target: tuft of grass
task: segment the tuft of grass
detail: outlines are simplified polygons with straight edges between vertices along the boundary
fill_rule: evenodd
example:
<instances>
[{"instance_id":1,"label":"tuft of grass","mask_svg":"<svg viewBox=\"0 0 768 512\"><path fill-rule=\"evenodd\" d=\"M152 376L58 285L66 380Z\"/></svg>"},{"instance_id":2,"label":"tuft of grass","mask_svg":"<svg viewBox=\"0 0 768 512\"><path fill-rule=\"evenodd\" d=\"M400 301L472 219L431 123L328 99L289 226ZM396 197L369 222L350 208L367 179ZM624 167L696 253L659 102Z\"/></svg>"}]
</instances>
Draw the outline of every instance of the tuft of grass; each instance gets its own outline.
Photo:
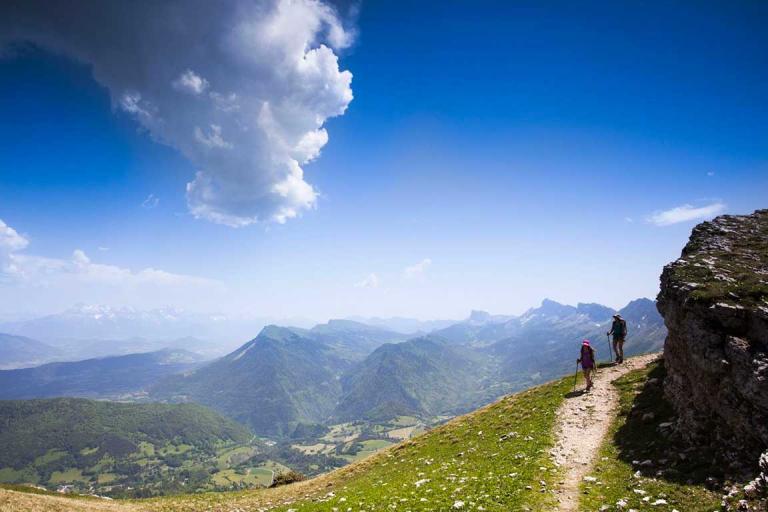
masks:
<instances>
[{"instance_id":1,"label":"tuft of grass","mask_svg":"<svg viewBox=\"0 0 768 512\"><path fill-rule=\"evenodd\" d=\"M671 429L665 425L674 419L673 409L663 396L664 365L662 361L627 374L614 383L620 393L620 409L600 449L591 476L598 479L594 482L582 482L580 508L585 511L608 510L624 510L695 511L720 510L720 495L706 487L707 478L720 476L712 464L713 454L703 449L684 448L671 434Z\"/></svg>"}]
</instances>

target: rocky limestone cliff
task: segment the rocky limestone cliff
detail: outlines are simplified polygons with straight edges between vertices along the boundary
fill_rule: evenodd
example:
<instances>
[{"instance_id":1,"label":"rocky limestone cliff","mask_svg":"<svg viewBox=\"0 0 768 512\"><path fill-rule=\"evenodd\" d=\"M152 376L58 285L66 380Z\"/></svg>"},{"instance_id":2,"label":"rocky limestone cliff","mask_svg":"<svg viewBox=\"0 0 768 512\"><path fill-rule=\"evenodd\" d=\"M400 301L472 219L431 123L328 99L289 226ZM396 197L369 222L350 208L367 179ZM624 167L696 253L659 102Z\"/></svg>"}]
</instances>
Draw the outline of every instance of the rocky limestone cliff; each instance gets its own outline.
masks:
<instances>
[{"instance_id":1,"label":"rocky limestone cliff","mask_svg":"<svg viewBox=\"0 0 768 512\"><path fill-rule=\"evenodd\" d=\"M664 356L668 374L665 384L665 393L679 414L678 429L683 436L693 443L715 443L746 458L749 463L756 465L760 454L768 448L768 210L759 210L749 216L723 216L696 226L679 259L665 267L661 277L661 289L657 303L669 332L665 343Z\"/></svg>"}]
</instances>

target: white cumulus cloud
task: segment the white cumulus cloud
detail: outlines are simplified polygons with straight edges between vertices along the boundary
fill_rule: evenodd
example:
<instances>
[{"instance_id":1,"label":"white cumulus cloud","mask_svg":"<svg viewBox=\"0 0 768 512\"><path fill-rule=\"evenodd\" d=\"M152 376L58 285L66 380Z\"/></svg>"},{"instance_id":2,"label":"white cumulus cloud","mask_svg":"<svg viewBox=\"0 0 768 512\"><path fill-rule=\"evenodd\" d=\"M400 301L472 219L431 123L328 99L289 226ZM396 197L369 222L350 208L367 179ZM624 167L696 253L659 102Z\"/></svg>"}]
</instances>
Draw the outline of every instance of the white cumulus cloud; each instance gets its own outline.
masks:
<instances>
[{"instance_id":1,"label":"white cumulus cloud","mask_svg":"<svg viewBox=\"0 0 768 512\"><path fill-rule=\"evenodd\" d=\"M21 250L27 247L29 243L28 239L21 235L13 228L7 225L4 221L0 220L0 253L8 253Z\"/></svg>"},{"instance_id":2,"label":"white cumulus cloud","mask_svg":"<svg viewBox=\"0 0 768 512\"><path fill-rule=\"evenodd\" d=\"M409 266L404 269L404 276L407 278L417 278L422 277L432 264L432 260L430 258L426 258L413 265Z\"/></svg>"},{"instance_id":3,"label":"white cumulus cloud","mask_svg":"<svg viewBox=\"0 0 768 512\"><path fill-rule=\"evenodd\" d=\"M679 223L709 218L713 217L725 211L726 205L720 202L716 202L711 204L699 207L695 207L689 204L686 204L662 211L658 211L654 213L647 218L648 222L652 223L658 226L666 226Z\"/></svg>"},{"instance_id":4,"label":"white cumulus cloud","mask_svg":"<svg viewBox=\"0 0 768 512\"><path fill-rule=\"evenodd\" d=\"M322 0L233 0L225 2L202 0L169 0L162 2L106 2L99 0L74 0L70 2L29 1L0 3L0 50L11 44L28 42L89 64L96 80L107 88L116 107L134 118L157 141L175 148L195 166L195 172L186 186L187 205L194 216L230 226L243 226L258 222L284 222L316 206L318 194L305 177L304 166L318 156L328 140L326 120L344 113L352 99L351 72L340 69L337 52L352 44L353 35L334 8Z\"/></svg>"},{"instance_id":5,"label":"white cumulus cloud","mask_svg":"<svg viewBox=\"0 0 768 512\"><path fill-rule=\"evenodd\" d=\"M200 95L207 89L209 84L206 79L198 75L193 70L187 70L179 76L172 84L177 90L184 91L194 95Z\"/></svg>"}]
</instances>

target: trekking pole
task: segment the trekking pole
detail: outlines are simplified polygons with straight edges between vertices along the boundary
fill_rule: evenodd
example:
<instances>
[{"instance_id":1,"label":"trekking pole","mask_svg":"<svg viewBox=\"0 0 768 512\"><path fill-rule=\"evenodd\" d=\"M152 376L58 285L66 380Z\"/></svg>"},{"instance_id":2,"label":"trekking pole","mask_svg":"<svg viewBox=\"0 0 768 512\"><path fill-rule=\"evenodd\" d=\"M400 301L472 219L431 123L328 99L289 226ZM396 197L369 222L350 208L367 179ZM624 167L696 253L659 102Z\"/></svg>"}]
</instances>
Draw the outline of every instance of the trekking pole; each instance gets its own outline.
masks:
<instances>
[{"instance_id":1,"label":"trekking pole","mask_svg":"<svg viewBox=\"0 0 768 512\"><path fill-rule=\"evenodd\" d=\"M609 351L609 358L610 356L609 362L612 363L613 361L613 355L611 347L610 339L610 335L608 333L607 336L607 340Z\"/></svg>"},{"instance_id":2,"label":"trekking pole","mask_svg":"<svg viewBox=\"0 0 768 512\"><path fill-rule=\"evenodd\" d=\"M576 365L576 371L574 377L574 381L573 390L575 393L577 380L578 374L578 368L579 364L577 360Z\"/></svg>"}]
</instances>

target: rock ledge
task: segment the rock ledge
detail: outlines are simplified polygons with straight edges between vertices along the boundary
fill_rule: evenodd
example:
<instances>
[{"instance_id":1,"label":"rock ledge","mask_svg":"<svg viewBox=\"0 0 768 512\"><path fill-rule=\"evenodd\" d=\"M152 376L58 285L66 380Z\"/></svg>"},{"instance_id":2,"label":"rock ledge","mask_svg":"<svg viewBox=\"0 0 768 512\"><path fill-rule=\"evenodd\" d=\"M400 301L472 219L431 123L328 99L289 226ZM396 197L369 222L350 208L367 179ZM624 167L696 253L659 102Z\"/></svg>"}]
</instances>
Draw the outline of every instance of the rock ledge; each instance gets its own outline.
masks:
<instances>
[{"instance_id":1,"label":"rock ledge","mask_svg":"<svg viewBox=\"0 0 768 512\"><path fill-rule=\"evenodd\" d=\"M698 444L715 442L756 464L761 452L768 448L768 210L759 210L749 216L722 216L695 227L680 259L666 266L661 277L661 290L656 302L669 332L665 343L664 356L668 374L665 384L665 393L677 411L679 432L687 439Z\"/></svg>"}]
</instances>

